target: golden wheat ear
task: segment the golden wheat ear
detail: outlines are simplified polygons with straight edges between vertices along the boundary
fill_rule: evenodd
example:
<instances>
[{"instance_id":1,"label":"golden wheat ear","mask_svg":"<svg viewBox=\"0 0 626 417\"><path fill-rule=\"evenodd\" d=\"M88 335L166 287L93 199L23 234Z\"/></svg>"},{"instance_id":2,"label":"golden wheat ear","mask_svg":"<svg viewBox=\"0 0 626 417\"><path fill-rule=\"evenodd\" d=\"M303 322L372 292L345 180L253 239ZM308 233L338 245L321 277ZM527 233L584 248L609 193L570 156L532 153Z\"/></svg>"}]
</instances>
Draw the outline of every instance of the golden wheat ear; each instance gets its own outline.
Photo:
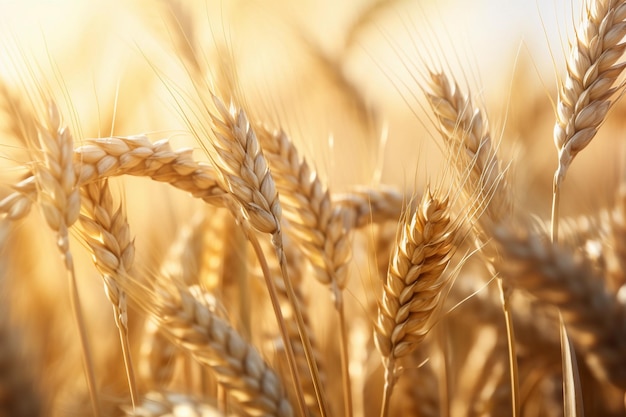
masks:
<instances>
[{"instance_id":1,"label":"golden wheat ear","mask_svg":"<svg viewBox=\"0 0 626 417\"><path fill-rule=\"evenodd\" d=\"M583 17L576 32L576 38L570 47L566 75L559 83L559 90L554 129L554 142L558 152L558 166L555 173L552 221L552 237L555 242L558 238L558 216L560 189L569 168L576 155L586 147L595 136L611 108L624 91L623 71L626 66L622 57L626 48L626 2L607 0L587 0L583 12Z\"/></svg>"},{"instance_id":2,"label":"golden wheat ear","mask_svg":"<svg viewBox=\"0 0 626 417\"><path fill-rule=\"evenodd\" d=\"M107 179L82 186L82 201L81 214L79 218L81 226L81 235L92 254L93 260L103 279L105 293L111 304L113 309L115 323L118 330L131 398L133 405L138 402L138 394L134 368L130 348L128 316L126 296L120 285L120 280L125 280L132 271L135 252L133 240L123 207L115 207L112 194L109 188Z\"/></svg>"},{"instance_id":3,"label":"golden wheat ear","mask_svg":"<svg viewBox=\"0 0 626 417\"><path fill-rule=\"evenodd\" d=\"M451 219L449 201L427 191L414 212L407 214L406 219L400 222L396 246L393 252L383 290L382 300L379 307L375 333L376 345L383 358L383 363L385 370L385 386L381 416L388 416L391 393L398 377L399 360L411 353L422 341L428 333L433 323L434 314L440 307L450 275L445 273L449 263L456 250L459 237L459 224Z\"/></svg>"},{"instance_id":4,"label":"golden wheat ear","mask_svg":"<svg viewBox=\"0 0 626 417\"><path fill-rule=\"evenodd\" d=\"M252 345L235 330L231 324L221 317L207 304L203 291L199 287L189 288L165 278L157 276L154 284L156 288L150 289L128 280L123 283L123 287L134 304L143 312L153 318L163 333L180 349L187 353L198 363L214 374L218 382L227 390L230 397L250 416L265 415L281 417L294 417L293 408L279 377Z\"/></svg>"}]
</instances>

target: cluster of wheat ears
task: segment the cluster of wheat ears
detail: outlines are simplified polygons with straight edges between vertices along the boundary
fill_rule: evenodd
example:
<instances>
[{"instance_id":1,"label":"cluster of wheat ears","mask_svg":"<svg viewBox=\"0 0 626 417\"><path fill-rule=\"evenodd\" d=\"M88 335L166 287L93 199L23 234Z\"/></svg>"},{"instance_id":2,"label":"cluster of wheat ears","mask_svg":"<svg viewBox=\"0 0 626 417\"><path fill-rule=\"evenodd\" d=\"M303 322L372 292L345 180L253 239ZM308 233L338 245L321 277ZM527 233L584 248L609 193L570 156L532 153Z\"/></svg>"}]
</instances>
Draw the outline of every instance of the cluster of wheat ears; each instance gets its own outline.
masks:
<instances>
[{"instance_id":1,"label":"cluster of wheat ears","mask_svg":"<svg viewBox=\"0 0 626 417\"><path fill-rule=\"evenodd\" d=\"M250 110L232 69L220 73L209 66L180 18L175 61L185 68L186 82L173 82L155 64L151 67L169 91L194 147L179 147L172 136L138 135L89 138L69 123L76 116L62 107L33 64L12 63L20 74L17 81L0 83L4 117L3 158L13 165L5 169L0 197L0 416L79 415L110 416L476 416L499 415L527 416L624 415L626 408L626 192L617 189L614 206L577 218L559 217L562 188L573 159L591 142L624 90L626 1L589 0L585 3L555 99L554 141L558 163L553 182L552 219L542 219L528 207L520 207L511 174L532 161L519 164L501 155L501 142L493 132L479 98L455 78L449 66L423 59L414 77L446 165L440 179L413 186L365 184L338 192L331 189L280 123L263 119ZM181 190L150 199L145 214L164 205L163 216L177 217L172 231L152 217L150 227L133 226L129 194L151 180ZM142 237L161 249L147 256L134 251ZM366 289L366 297L356 296L358 285ZM334 160L350 162L350 156L336 155Z\"/></svg>"}]
</instances>

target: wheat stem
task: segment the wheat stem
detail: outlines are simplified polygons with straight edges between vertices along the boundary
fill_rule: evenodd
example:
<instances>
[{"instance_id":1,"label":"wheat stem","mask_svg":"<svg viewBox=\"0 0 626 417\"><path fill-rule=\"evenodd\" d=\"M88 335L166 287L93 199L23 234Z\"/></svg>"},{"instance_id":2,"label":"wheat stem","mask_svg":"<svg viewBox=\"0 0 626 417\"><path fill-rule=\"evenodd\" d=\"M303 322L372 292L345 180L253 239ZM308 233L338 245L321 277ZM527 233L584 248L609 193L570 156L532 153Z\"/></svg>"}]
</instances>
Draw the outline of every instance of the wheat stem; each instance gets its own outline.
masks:
<instances>
[{"instance_id":1,"label":"wheat stem","mask_svg":"<svg viewBox=\"0 0 626 417\"><path fill-rule=\"evenodd\" d=\"M346 323L344 302L342 293L338 292L339 296L336 302L336 307L339 317L340 335L339 339L340 347L340 361L342 369L342 383L344 394L344 416L353 416L352 386L349 365L350 367L350 360L348 352L348 329Z\"/></svg>"},{"instance_id":2,"label":"wheat stem","mask_svg":"<svg viewBox=\"0 0 626 417\"><path fill-rule=\"evenodd\" d=\"M275 283L271 277L271 272L262 249L253 231L243 224L244 233L250 242L254 250L262 270L266 285L269 294L275 317L276 317L282 339L285 349L291 376L295 387L295 393L297 397L299 411L302 417L307 415L306 408L306 404L302 390L300 388L302 385L297 369L297 364L293 349L283 315L281 310ZM289 295L289 288L293 291L288 277L284 277L285 286ZM296 302L290 298L291 303ZM287 269L282 269L282 263L281 268L283 272ZM305 328L303 324L301 328ZM305 353L307 352L305 346Z\"/></svg>"},{"instance_id":3,"label":"wheat stem","mask_svg":"<svg viewBox=\"0 0 626 417\"><path fill-rule=\"evenodd\" d=\"M320 410L321 417L328 417L328 405L324 394L321 388L321 379L315 359L314 351L309 337L306 331L307 327L300 309L298 299L291 281L288 275L287 261L282 242L282 234L279 228L272 236L272 240L283 276L287 297L292 307L304 349L305 357L310 370L316 396ZM298 394L302 397L303 407L305 405L301 390L298 389ZM285 331L286 342L291 348L286 330ZM297 369L297 367L294 356L294 369ZM301 386L298 379L297 387Z\"/></svg>"},{"instance_id":4,"label":"wheat stem","mask_svg":"<svg viewBox=\"0 0 626 417\"><path fill-rule=\"evenodd\" d=\"M63 255L65 265L68 271L68 277L70 305L77 326L82 353L83 363L89 393L90 397L93 415L96 417L100 417L101 413L100 401L95 377L94 364L89 341L87 335L87 327L83 316L73 263L73 258L69 252Z\"/></svg>"},{"instance_id":5,"label":"wheat stem","mask_svg":"<svg viewBox=\"0 0 626 417\"><path fill-rule=\"evenodd\" d=\"M390 358L385 364L384 385L382 404L380 417L389 417L389 412L391 396L397 380L395 362L394 358Z\"/></svg>"}]
</instances>

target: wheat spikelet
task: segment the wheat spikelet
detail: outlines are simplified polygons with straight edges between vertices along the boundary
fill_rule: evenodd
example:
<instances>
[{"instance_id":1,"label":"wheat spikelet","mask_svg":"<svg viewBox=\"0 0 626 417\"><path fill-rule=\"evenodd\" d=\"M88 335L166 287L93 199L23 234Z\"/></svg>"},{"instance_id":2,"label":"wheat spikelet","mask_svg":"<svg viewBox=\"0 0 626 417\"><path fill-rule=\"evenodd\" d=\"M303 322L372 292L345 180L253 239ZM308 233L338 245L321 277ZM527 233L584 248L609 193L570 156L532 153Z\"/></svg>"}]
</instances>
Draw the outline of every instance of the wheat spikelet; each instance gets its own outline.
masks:
<instances>
[{"instance_id":1,"label":"wheat spikelet","mask_svg":"<svg viewBox=\"0 0 626 417\"><path fill-rule=\"evenodd\" d=\"M616 96L620 95L624 84L617 81L626 65L620 61L626 47L623 39L626 34L626 2L613 0L587 0L585 4L584 16L576 32L576 39L571 48L567 63L566 78L559 83L559 93L554 132L554 142L558 152L558 167L555 173L555 188L561 184L572 161L578 153L586 147L594 137L614 102Z\"/></svg>"},{"instance_id":2,"label":"wheat spikelet","mask_svg":"<svg viewBox=\"0 0 626 417\"><path fill-rule=\"evenodd\" d=\"M456 249L455 240L459 238L455 224L450 218L448 200L440 198L428 191L423 197L416 210L405 221L400 223L397 244L391 259L388 273L383 288L383 296L379 307L375 333L376 345L383 358L386 376L382 415L387 416L390 396L397 377L397 360L411 353L428 333L434 313L441 305L441 297L448 278L444 273Z\"/></svg>"},{"instance_id":3,"label":"wheat spikelet","mask_svg":"<svg viewBox=\"0 0 626 417\"><path fill-rule=\"evenodd\" d=\"M200 299L188 290L171 282L161 282L155 291L143 289L136 283L124 283L129 296L142 310L151 315L162 331L181 349L188 353L200 364L208 367L215 375L217 379L248 415L269 415L282 417L293 416L293 411L278 377L274 372L263 360L257 351L227 322L218 316Z\"/></svg>"},{"instance_id":4,"label":"wheat spikelet","mask_svg":"<svg viewBox=\"0 0 626 417\"><path fill-rule=\"evenodd\" d=\"M542 302L559 308L575 346L583 353L592 371L600 378L607 379L623 389L626 385L626 342L624 330L626 323L626 315L623 307L606 289L603 280L583 258L574 256L567 249L550 244L545 236L515 233L502 227L493 233L503 252L502 262L498 266L503 276L514 285L534 295Z\"/></svg>"},{"instance_id":5,"label":"wheat spikelet","mask_svg":"<svg viewBox=\"0 0 626 417\"><path fill-rule=\"evenodd\" d=\"M50 101L48 108L48 114L44 125L39 126L38 144L43 152L41 163L34 165L35 177L39 189L38 198L38 203L50 228L56 232L58 236L57 244L63 256L67 258L72 256L69 253L69 240L68 229L78 219L80 208L80 194L72 158L73 154L73 141L69 130L61 126L60 117L56 105ZM37 138L31 138L34 142Z\"/></svg>"}]
</instances>

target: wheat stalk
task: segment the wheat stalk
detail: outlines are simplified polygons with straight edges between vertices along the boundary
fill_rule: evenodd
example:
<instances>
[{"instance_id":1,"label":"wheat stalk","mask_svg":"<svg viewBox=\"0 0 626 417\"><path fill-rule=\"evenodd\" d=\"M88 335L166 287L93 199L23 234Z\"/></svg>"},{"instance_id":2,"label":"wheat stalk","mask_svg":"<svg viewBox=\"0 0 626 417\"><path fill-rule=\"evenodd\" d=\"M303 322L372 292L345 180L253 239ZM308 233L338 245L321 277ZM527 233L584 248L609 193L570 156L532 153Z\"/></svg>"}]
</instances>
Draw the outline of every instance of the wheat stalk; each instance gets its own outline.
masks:
<instances>
[{"instance_id":1,"label":"wheat stalk","mask_svg":"<svg viewBox=\"0 0 626 417\"><path fill-rule=\"evenodd\" d=\"M400 223L397 240L383 288L382 301L379 306L375 334L376 345L383 358L385 370L385 386L381 416L388 416L390 397L397 378L398 367L397 361L412 352L422 341L429 331L434 314L441 305L441 296L450 276L444 273L456 249L455 241L459 236L457 227L450 217L448 199L442 199L427 191L413 213Z\"/></svg>"}]
</instances>

